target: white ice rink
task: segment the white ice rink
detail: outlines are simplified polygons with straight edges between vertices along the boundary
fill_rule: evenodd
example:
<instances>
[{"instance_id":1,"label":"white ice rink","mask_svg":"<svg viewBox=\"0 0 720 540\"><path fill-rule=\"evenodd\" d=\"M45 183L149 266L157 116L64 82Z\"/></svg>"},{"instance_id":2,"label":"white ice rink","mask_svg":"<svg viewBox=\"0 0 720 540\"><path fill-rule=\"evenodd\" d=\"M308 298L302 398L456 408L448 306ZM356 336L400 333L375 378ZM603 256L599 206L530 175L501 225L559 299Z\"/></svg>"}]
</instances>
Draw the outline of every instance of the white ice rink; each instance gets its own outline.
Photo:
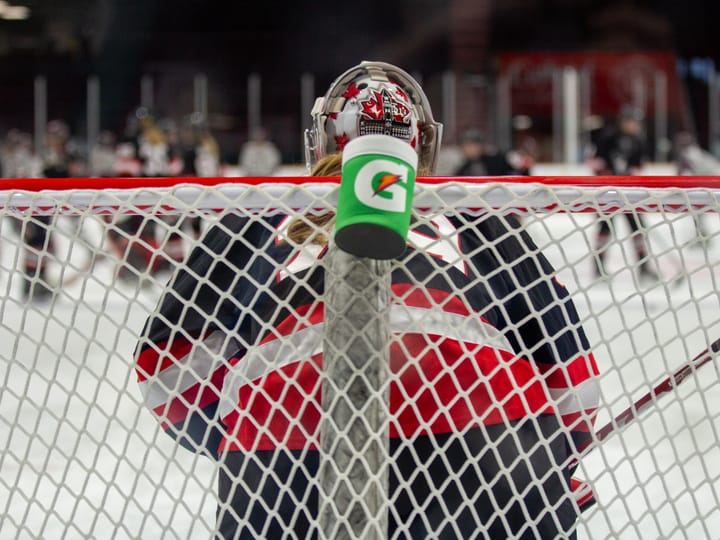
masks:
<instances>
[{"instance_id":1,"label":"white ice rink","mask_svg":"<svg viewBox=\"0 0 720 540\"><path fill-rule=\"evenodd\" d=\"M175 446L142 406L133 370L132 353L139 332L160 288L137 290L125 285L111 291L104 286L112 279L113 266L107 261L98 264L93 279L77 282L46 307L19 304L19 282L7 279L17 253L0 243L0 442L0 540L20 538L207 539L214 524L215 469L209 461ZM649 244L664 277L675 277L684 267L688 276L677 283L640 287L628 272L616 274L610 282L593 282L587 245L592 243L594 218L590 215L552 217L531 226L533 236L560 270L560 278L574 295L601 369L602 402L598 427L720 336L720 314L718 294L720 236L706 249L692 245L694 226L688 217L677 217L671 225L651 227ZM599 504L582 516L578 537L586 539L715 539L720 538L720 453L720 387L717 367L710 363L621 434L610 438L583 462L578 473L594 486ZM707 222L714 235L720 232L716 215ZM624 254L615 246L608 257L618 262ZM625 244L626 256L633 261L632 249ZM2 235L10 234L3 224Z\"/></svg>"}]
</instances>

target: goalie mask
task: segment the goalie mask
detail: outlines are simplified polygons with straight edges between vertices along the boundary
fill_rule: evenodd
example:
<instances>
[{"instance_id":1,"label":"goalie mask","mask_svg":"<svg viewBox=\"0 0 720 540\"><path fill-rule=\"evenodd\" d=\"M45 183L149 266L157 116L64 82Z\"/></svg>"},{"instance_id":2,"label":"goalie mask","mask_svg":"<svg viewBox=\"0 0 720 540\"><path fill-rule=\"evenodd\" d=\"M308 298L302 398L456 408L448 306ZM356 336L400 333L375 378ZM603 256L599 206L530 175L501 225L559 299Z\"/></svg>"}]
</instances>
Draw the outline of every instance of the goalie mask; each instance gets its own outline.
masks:
<instances>
[{"instance_id":1,"label":"goalie mask","mask_svg":"<svg viewBox=\"0 0 720 540\"><path fill-rule=\"evenodd\" d=\"M307 166L310 170L317 161L327 155L342 151L349 141L359 136L370 134L385 134L404 140L418 152L420 169L432 172L435 166L442 133L442 125L434 121L428 100L419 84L406 72L390 64L379 62L364 61L359 65L346 71L332 83L325 96L317 98L311 113L313 126L305 132L305 146Z\"/></svg>"}]
</instances>

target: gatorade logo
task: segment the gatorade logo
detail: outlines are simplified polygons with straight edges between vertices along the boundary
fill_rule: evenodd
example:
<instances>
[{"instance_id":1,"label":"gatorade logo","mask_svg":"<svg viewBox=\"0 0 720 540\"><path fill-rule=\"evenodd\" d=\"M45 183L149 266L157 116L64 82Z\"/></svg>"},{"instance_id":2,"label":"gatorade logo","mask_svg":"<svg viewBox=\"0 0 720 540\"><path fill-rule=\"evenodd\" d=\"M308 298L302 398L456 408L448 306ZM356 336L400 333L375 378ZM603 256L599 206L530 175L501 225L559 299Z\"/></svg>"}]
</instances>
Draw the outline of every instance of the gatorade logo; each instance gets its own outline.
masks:
<instances>
[{"instance_id":1,"label":"gatorade logo","mask_svg":"<svg viewBox=\"0 0 720 540\"><path fill-rule=\"evenodd\" d=\"M378 159L369 162L359 169L356 175L354 186L355 195L362 204L379 210L393 212L404 213L406 208L407 193L405 180L409 171L406 166L388 160Z\"/></svg>"}]
</instances>

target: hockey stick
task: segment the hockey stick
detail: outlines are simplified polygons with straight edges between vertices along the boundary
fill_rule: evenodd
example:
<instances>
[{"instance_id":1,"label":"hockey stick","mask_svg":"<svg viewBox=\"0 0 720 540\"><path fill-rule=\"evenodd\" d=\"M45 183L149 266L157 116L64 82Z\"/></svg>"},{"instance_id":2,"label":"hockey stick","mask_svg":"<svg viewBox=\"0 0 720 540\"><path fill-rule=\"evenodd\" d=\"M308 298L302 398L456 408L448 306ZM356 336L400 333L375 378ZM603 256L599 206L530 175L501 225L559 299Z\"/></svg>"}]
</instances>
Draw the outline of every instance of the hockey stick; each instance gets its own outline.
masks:
<instances>
[{"instance_id":1,"label":"hockey stick","mask_svg":"<svg viewBox=\"0 0 720 540\"><path fill-rule=\"evenodd\" d=\"M629 407L600 429L596 431L595 436L587 441L577 448L578 456L571 461L570 467L574 469L578 459L591 451L616 431L625 427L634 421L644 412L652 406L655 400L677 387L692 373L715 358L716 354L720 351L720 339L717 339L707 348L677 370L671 375L655 386L652 390L641 397Z\"/></svg>"}]
</instances>

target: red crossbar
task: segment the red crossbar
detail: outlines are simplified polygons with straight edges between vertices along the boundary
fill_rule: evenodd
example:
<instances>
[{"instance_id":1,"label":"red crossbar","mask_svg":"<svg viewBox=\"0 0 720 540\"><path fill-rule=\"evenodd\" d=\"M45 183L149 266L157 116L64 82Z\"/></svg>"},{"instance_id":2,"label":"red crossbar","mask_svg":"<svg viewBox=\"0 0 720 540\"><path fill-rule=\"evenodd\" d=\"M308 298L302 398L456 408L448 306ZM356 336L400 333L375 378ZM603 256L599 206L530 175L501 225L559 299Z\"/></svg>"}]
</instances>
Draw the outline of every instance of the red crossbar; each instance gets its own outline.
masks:
<instances>
[{"instance_id":1,"label":"red crossbar","mask_svg":"<svg viewBox=\"0 0 720 540\"><path fill-rule=\"evenodd\" d=\"M189 184L209 186L228 184L260 185L270 183L301 184L339 183L339 177L281 176L266 177L124 177L102 178L57 178L3 179L0 185L0 191L16 190L36 192L46 190L89 190L116 189L163 188ZM608 186L652 188L697 188L720 189L720 176L514 176L492 177L461 177L440 176L436 177L418 177L417 182L422 184L435 185L450 183L478 184L499 183L561 185L597 187Z\"/></svg>"}]
</instances>

